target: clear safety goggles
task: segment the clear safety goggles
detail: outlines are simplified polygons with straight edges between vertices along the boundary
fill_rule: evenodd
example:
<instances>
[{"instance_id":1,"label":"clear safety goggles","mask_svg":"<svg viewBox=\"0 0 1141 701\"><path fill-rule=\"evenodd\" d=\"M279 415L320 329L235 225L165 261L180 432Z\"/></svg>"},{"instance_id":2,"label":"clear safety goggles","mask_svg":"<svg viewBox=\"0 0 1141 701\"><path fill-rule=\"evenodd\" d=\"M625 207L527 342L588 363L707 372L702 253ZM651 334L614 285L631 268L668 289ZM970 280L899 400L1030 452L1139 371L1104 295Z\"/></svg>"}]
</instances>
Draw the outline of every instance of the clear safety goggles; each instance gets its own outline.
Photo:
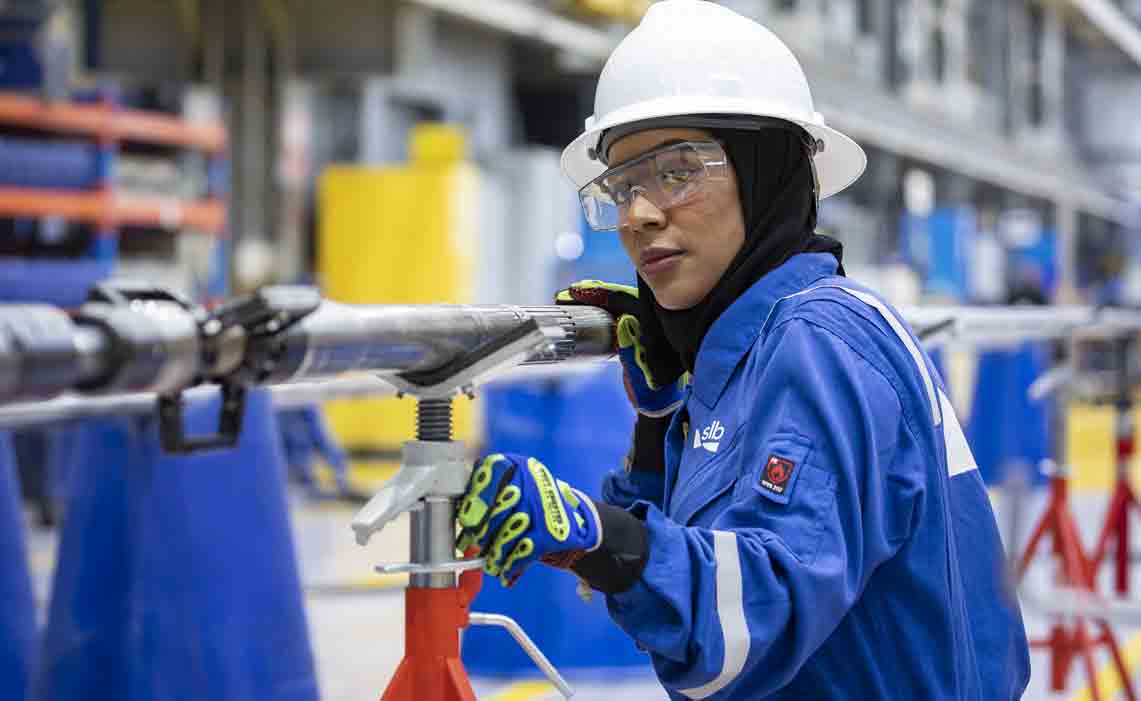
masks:
<instances>
[{"instance_id":1,"label":"clear safety goggles","mask_svg":"<svg viewBox=\"0 0 1141 701\"><path fill-rule=\"evenodd\" d=\"M640 195L662 211L682 204L701 192L713 182L729 179L728 157L721 145L712 141L684 141L657 148L637 158L608 170L579 190L579 196L586 218L592 229L599 231L615 231L626 218L635 198Z\"/></svg>"}]
</instances>

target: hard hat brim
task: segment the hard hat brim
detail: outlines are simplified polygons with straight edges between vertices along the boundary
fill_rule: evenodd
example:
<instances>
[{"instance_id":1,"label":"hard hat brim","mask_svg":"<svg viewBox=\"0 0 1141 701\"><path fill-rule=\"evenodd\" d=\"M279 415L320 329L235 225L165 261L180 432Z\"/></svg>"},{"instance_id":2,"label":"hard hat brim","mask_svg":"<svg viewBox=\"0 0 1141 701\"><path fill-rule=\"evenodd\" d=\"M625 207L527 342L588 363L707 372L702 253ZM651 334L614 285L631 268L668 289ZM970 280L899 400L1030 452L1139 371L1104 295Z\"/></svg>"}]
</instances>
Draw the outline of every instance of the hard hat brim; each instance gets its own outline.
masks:
<instances>
[{"instance_id":1,"label":"hard hat brim","mask_svg":"<svg viewBox=\"0 0 1141 701\"><path fill-rule=\"evenodd\" d=\"M838 193L850 186L864 171L867 161L865 152L855 141L841 132L818 122L791 118L785 116L769 114L800 126L825 145L823 150L814 157L815 167L820 183L820 198L823 199ZM560 161L561 169L577 192L604 172L607 166L591 157L591 152L597 145L602 132L628 120L615 120L615 124L603 124L587 129L564 149ZM701 112L707 115L713 111ZM660 112L654 116L662 116Z\"/></svg>"}]
</instances>

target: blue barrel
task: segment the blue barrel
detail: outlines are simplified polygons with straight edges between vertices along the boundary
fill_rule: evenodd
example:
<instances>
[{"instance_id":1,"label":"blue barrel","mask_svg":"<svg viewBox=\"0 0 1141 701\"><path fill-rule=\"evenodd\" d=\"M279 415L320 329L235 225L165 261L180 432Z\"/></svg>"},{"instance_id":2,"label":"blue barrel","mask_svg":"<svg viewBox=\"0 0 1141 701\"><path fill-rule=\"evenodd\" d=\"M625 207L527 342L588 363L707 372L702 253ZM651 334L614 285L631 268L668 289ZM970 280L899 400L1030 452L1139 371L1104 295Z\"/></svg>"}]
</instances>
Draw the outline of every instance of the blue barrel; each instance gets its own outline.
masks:
<instances>
[{"instance_id":1,"label":"blue barrel","mask_svg":"<svg viewBox=\"0 0 1141 701\"><path fill-rule=\"evenodd\" d=\"M489 450L523 454L540 458L558 477L597 498L605 472L621 466L629 448L634 416L622 387L620 367L615 363L596 373L578 378L526 382L489 389L484 396L486 436L485 447ZM471 610L505 614L515 619L559 669L648 666L648 657L609 619L603 595L595 594L591 603L584 603L576 593L577 579L571 574L535 563L511 589L505 589L495 580L485 577L483 587ZM462 661L473 674L514 676L539 674L532 662L502 629L472 626L464 635Z\"/></svg>"},{"instance_id":2,"label":"blue barrel","mask_svg":"<svg viewBox=\"0 0 1141 701\"><path fill-rule=\"evenodd\" d=\"M0 137L0 184L28 188L73 189L85 190L96 187L99 179L97 148L92 142L73 140L51 140L8 137Z\"/></svg>"},{"instance_id":3,"label":"blue barrel","mask_svg":"<svg viewBox=\"0 0 1141 701\"><path fill-rule=\"evenodd\" d=\"M1019 465L1030 472L1025 476L1029 484L1042 484L1048 478L1037 469L1040 461L1052 454L1049 413L1054 401L1031 401L1027 395L1030 385L1050 367L1048 349L1041 344L1026 343L1014 350L988 351L979 354L976 386L970 419L966 429L968 440L984 481L988 484L998 484L1006 480L1008 468Z\"/></svg>"},{"instance_id":4,"label":"blue barrel","mask_svg":"<svg viewBox=\"0 0 1141 701\"><path fill-rule=\"evenodd\" d=\"M36 608L30 580L25 542L24 519L14 457L8 434L0 431L0 564L0 630L0 698L16 701L30 698L31 679L36 641Z\"/></svg>"},{"instance_id":5,"label":"blue barrel","mask_svg":"<svg viewBox=\"0 0 1141 701\"><path fill-rule=\"evenodd\" d=\"M65 307L77 307L86 301L91 287L111 275L115 262L80 259L55 260L51 259L30 259L0 257L0 301L16 303L47 303Z\"/></svg>"},{"instance_id":6,"label":"blue barrel","mask_svg":"<svg viewBox=\"0 0 1141 701\"><path fill-rule=\"evenodd\" d=\"M73 469L45 638L37 699L127 700L314 701L318 693L286 503L285 472L269 396L259 391L251 394L237 448L180 457L161 452L153 419L109 419L84 424L79 462ZM202 435L216 426L218 400L191 404L186 412L190 432Z\"/></svg>"}]
</instances>

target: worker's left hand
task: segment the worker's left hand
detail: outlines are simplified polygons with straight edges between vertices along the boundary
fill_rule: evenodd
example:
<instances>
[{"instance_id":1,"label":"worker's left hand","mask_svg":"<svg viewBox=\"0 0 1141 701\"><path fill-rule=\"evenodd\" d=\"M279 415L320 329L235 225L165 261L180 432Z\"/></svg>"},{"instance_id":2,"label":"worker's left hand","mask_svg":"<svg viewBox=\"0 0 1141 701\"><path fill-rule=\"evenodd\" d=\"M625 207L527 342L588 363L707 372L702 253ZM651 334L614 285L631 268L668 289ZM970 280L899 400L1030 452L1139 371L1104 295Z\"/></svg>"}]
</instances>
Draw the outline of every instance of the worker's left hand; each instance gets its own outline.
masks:
<instances>
[{"instance_id":1,"label":"worker's left hand","mask_svg":"<svg viewBox=\"0 0 1141 701\"><path fill-rule=\"evenodd\" d=\"M684 400L684 390L689 378L684 374L672 381L659 384L655 381L654 367L662 367L666 363L660 350L656 356L647 344L642 329L642 323L638 316L638 287L594 280L583 280L571 284L568 288L557 293L555 301L561 305L586 305L600 307L615 318L615 347L622 365L627 393L634 408L641 415L658 418L669 416L679 408Z\"/></svg>"},{"instance_id":2,"label":"worker's left hand","mask_svg":"<svg viewBox=\"0 0 1141 701\"><path fill-rule=\"evenodd\" d=\"M498 577L504 586L511 586L528 566L539 559L558 567L568 567L584 554L598 548L602 537L599 516L592 501L582 493L554 477L544 465L534 458L496 453L477 461L456 515L461 530L456 548L465 552L474 545L486 559L484 570L487 574Z\"/></svg>"}]
</instances>

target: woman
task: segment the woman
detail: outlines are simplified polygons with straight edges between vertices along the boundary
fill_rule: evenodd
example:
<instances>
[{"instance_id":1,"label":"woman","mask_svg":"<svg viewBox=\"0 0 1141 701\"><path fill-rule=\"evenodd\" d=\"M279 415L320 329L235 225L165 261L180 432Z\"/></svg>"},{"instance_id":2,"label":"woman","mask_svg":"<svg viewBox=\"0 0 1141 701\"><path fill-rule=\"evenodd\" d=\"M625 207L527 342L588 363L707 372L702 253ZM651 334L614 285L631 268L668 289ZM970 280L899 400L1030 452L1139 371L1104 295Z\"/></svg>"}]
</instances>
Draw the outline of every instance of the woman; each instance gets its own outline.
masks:
<instances>
[{"instance_id":1,"label":"woman","mask_svg":"<svg viewBox=\"0 0 1141 701\"><path fill-rule=\"evenodd\" d=\"M594 228L616 230L639 276L637 289L586 281L560 293L560 301L604 306L618 318L618 344L628 388L639 414L627 469L608 475L600 502L565 484L535 459L495 453L478 462L459 512L462 548L478 547L487 559L486 570L509 584L536 560L573 570L588 586L605 594L611 616L650 656L662 684L674 699L1019 699L1029 678L1028 649L1017 604L1004 585L1002 548L984 487L938 374L895 311L869 291L843 278L840 244L814 233L818 200L848 186L864 168L863 152L815 114L801 68L783 44L761 26L716 5L695 0L666 0L652 6L642 23L613 53L599 80L595 115L562 159Z\"/></svg>"}]
</instances>

